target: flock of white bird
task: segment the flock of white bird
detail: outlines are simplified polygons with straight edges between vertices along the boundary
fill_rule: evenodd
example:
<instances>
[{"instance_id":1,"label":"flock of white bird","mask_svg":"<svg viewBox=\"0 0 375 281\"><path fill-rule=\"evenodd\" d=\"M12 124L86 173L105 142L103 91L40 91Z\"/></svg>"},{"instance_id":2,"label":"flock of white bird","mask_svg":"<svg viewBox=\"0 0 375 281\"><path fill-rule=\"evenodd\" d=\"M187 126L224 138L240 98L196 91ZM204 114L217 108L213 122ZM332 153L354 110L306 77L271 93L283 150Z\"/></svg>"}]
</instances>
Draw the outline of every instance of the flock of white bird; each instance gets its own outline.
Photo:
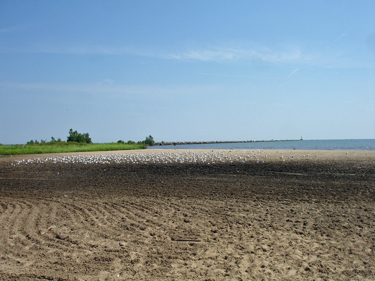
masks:
<instances>
[{"instance_id":1,"label":"flock of white bird","mask_svg":"<svg viewBox=\"0 0 375 281\"><path fill-rule=\"evenodd\" d=\"M174 152L146 153L109 154L107 155L97 155L85 156L81 155L75 156L51 157L43 159L39 158L35 159L30 159L16 160L12 165L40 163L63 163L67 164L71 163L94 164L108 164L112 163L117 164L125 163L130 164L171 164L194 163L210 165L220 163L245 163L249 162L264 163L264 162L270 154L265 152L262 150L237 150L233 151L229 150L225 151L213 151L207 152L192 151ZM281 151L280 161L300 159L293 154L284 157ZM302 157L309 157L308 153Z\"/></svg>"}]
</instances>

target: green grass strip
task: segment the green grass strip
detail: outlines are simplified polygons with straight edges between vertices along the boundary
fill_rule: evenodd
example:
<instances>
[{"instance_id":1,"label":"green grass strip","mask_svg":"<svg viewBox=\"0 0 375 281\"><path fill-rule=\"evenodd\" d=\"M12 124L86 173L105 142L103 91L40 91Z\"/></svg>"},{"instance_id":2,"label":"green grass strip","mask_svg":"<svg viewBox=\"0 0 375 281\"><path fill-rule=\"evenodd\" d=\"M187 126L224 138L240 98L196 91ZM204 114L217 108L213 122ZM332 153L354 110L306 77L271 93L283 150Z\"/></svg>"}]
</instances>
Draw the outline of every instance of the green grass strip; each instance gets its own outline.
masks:
<instances>
[{"instance_id":1,"label":"green grass strip","mask_svg":"<svg viewBox=\"0 0 375 281\"><path fill-rule=\"evenodd\" d=\"M145 149L148 147L143 144L129 144L109 143L99 144L95 143L91 144L81 143L59 142L53 144L49 143L36 144L18 145L0 145L0 155L14 155L33 154L56 153L80 152L101 151L131 150L140 149Z\"/></svg>"}]
</instances>

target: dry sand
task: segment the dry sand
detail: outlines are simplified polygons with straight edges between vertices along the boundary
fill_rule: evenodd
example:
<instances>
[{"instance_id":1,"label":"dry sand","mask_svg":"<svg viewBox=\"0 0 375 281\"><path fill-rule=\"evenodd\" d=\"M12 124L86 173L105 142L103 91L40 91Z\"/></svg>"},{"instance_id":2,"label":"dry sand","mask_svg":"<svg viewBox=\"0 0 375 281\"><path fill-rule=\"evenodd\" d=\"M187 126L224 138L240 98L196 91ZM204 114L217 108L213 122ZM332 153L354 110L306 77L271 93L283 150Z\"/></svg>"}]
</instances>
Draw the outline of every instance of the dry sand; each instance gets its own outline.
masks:
<instances>
[{"instance_id":1,"label":"dry sand","mask_svg":"<svg viewBox=\"0 0 375 281\"><path fill-rule=\"evenodd\" d=\"M256 163L254 158L246 163L206 164L133 165L129 164L54 164L48 163L10 166L16 159L53 157L57 155L34 155L11 157L0 156L0 280L375 280L375 151L308 151L264 150L254 151L264 163ZM121 153L181 153L183 150L143 150L139 151L76 153L70 155L91 155ZM245 152L233 150L233 155Z\"/></svg>"}]
</instances>

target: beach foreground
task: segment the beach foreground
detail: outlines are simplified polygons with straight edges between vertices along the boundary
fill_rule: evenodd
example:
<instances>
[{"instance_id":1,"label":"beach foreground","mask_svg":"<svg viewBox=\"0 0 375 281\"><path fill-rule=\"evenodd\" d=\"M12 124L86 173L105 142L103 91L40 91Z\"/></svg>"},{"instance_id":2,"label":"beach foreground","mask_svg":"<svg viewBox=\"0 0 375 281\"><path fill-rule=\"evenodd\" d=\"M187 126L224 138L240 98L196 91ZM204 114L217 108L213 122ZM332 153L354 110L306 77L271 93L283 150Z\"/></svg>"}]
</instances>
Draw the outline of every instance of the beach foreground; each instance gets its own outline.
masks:
<instances>
[{"instance_id":1,"label":"beach foreground","mask_svg":"<svg viewBox=\"0 0 375 281\"><path fill-rule=\"evenodd\" d=\"M208 157L206 162L160 163L88 163L56 162L28 163L22 160L52 157L57 155L34 155L0 158L0 279L37 280L283 280L375 280L375 151L251 151L198 151L202 153L225 155L223 163ZM189 151L144 150L111 153L139 154L184 153L190 157L193 153ZM100 152L69 154L76 155L112 154ZM253 156L243 161L245 155Z\"/></svg>"}]
</instances>

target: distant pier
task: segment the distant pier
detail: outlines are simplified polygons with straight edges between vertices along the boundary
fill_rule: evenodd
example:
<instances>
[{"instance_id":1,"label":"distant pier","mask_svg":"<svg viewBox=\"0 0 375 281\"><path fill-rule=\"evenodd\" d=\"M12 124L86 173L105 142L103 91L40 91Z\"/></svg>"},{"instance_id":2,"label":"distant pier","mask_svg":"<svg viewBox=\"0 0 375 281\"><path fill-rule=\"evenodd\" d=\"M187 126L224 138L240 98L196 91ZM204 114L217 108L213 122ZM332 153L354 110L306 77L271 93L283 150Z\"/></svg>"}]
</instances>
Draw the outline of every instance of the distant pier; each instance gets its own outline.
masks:
<instances>
[{"instance_id":1,"label":"distant pier","mask_svg":"<svg viewBox=\"0 0 375 281\"><path fill-rule=\"evenodd\" d=\"M246 143L265 142L274 142L293 141L302 141L302 137L301 139L281 140L254 140L234 141L197 141L177 142L155 142L154 146L173 145L183 145L202 144L212 144L231 143Z\"/></svg>"}]
</instances>

